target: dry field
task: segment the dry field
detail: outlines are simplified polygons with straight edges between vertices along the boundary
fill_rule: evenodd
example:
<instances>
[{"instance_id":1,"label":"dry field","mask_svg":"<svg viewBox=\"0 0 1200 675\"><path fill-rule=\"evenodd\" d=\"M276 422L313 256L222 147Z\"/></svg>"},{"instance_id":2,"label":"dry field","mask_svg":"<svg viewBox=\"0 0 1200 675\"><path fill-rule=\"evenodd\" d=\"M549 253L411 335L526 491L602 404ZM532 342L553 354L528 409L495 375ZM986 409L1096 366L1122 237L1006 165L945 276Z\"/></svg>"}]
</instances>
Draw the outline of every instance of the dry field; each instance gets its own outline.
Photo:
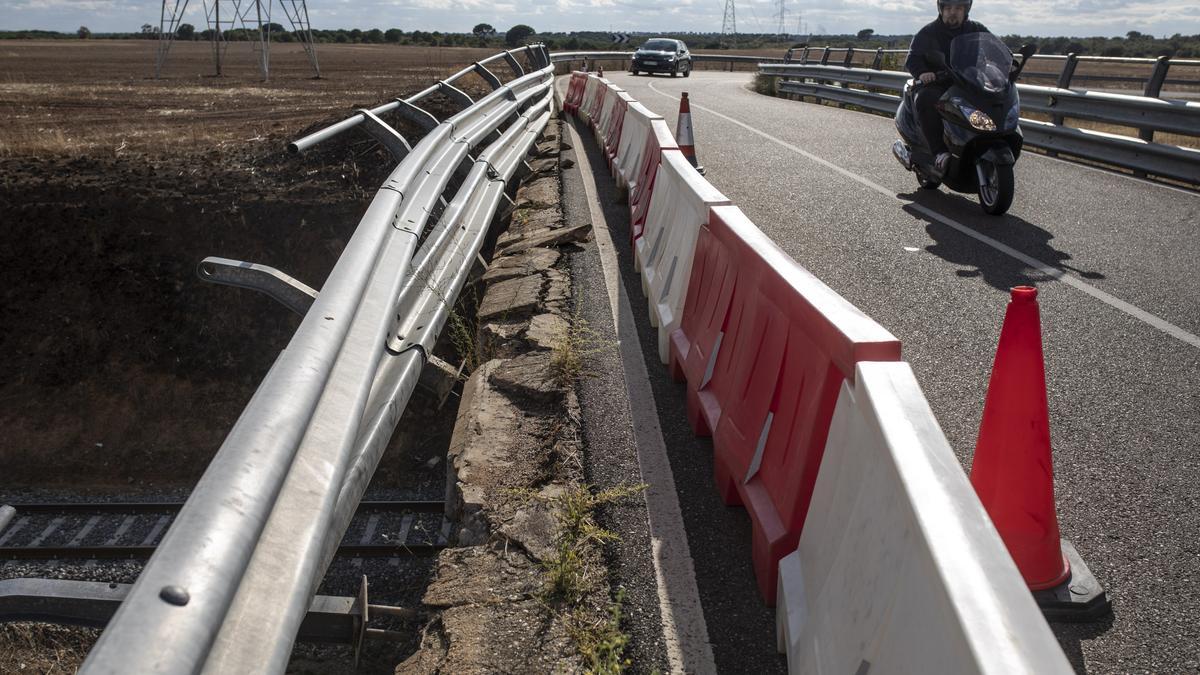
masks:
<instances>
[{"instance_id":1,"label":"dry field","mask_svg":"<svg viewBox=\"0 0 1200 675\"><path fill-rule=\"evenodd\" d=\"M231 43L222 78L215 77L209 47L204 42L176 42L160 80L153 79L155 41L8 41L0 41L0 156L39 155L92 156L139 152L168 155L179 151L260 142L273 132L292 133L318 120L359 107L372 106L406 92L411 93L494 51L463 48L420 48L385 45L319 45L322 79L315 79L299 45L293 43L272 45L270 83L261 82L250 43Z\"/></svg>"},{"instance_id":2,"label":"dry field","mask_svg":"<svg viewBox=\"0 0 1200 675\"><path fill-rule=\"evenodd\" d=\"M260 82L248 45L231 45L226 77L214 78L206 44L177 43L162 80L152 79L154 43L147 41L0 42L0 354L0 424L6 440L0 447L0 492L30 486L79 485L116 490L161 484L188 485L198 476L299 321L284 308L253 292L201 283L193 270L204 256L215 255L272 265L318 289L392 163L389 157L355 131L302 157L289 156L283 148L303 131L339 120L356 108L412 93L491 52L466 49L425 49L380 45L321 45L322 79L314 80L298 45L275 45L272 82ZM445 102L433 101L438 117L446 114Z\"/></svg>"}]
</instances>

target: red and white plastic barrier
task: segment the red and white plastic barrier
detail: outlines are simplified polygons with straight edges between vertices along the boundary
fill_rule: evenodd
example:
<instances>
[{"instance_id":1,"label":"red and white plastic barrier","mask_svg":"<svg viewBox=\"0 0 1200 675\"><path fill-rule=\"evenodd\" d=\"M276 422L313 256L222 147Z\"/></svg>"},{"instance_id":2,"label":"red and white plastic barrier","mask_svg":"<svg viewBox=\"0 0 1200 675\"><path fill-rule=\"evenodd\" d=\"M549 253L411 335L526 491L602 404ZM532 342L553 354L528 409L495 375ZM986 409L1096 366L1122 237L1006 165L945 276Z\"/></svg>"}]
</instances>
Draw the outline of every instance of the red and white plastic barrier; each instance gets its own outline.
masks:
<instances>
[{"instance_id":1,"label":"red and white plastic barrier","mask_svg":"<svg viewBox=\"0 0 1200 675\"><path fill-rule=\"evenodd\" d=\"M650 127L640 165L631 184L629 195L631 244L636 246L636 242L643 236L643 231L649 211L659 165L664 154L673 153L678 154L679 149L664 119L651 120ZM635 265L640 271L640 265L635 256Z\"/></svg>"},{"instance_id":2,"label":"red and white plastic barrier","mask_svg":"<svg viewBox=\"0 0 1200 675\"><path fill-rule=\"evenodd\" d=\"M565 111L572 114L576 113L583 98L584 90L586 86L588 78L588 74L581 71L572 71L571 77L566 95L564 97L562 107Z\"/></svg>"},{"instance_id":3,"label":"red and white plastic barrier","mask_svg":"<svg viewBox=\"0 0 1200 675\"><path fill-rule=\"evenodd\" d=\"M678 336L674 336L676 358L688 380L687 413L697 434L713 433L715 481L725 503L745 505L753 522L752 554L760 591L766 602L774 601L778 560L793 549L800 535L840 383L853 376L855 363L865 360L899 360L901 346L896 338L800 266L767 237L736 206L714 207L696 245L701 261L693 267ZM701 338L712 341L712 346L691 344ZM721 279L721 283L699 283L704 278Z\"/></svg>"},{"instance_id":4,"label":"red and white plastic barrier","mask_svg":"<svg viewBox=\"0 0 1200 675\"><path fill-rule=\"evenodd\" d=\"M859 363L852 381L841 385L807 520L797 548L781 561L777 611L778 648L788 654L789 673L836 673L872 672L973 674L1062 673L1073 672L945 439L909 367L906 363Z\"/></svg>"},{"instance_id":5,"label":"red and white plastic barrier","mask_svg":"<svg viewBox=\"0 0 1200 675\"><path fill-rule=\"evenodd\" d=\"M618 145L615 161L614 173L619 186L627 188L631 194L635 188L636 174L641 165L647 139L650 133L651 121L664 119L660 116L653 113L638 102L634 101L628 103L623 122L622 132Z\"/></svg>"},{"instance_id":6,"label":"red and white plastic barrier","mask_svg":"<svg viewBox=\"0 0 1200 675\"><path fill-rule=\"evenodd\" d=\"M729 200L700 175L680 152L664 152L661 157L642 237L635 240L635 258L641 270L643 292L647 295L650 321L658 330L658 354L663 364L668 363L669 334L678 326L690 275L694 248L700 228L707 223L710 207L729 204Z\"/></svg>"},{"instance_id":7,"label":"red and white plastic barrier","mask_svg":"<svg viewBox=\"0 0 1200 675\"><path fill-rule=\"evenodd\" d=\"M689 164L665 121L598 76L573 77L567 98L595 130L618 183L628 184L631 238L652 324L659 326L659 353L676 380L687 381L687 415L697 434L713 436L715 480L725 502L746 505L753 524L751 551L760 592L767 603L777 602L778 648L787 651L790 673L843 672L1068 673L1071 669L935 422L894 337L791 259Z\"/></svg>"}]
</instances>

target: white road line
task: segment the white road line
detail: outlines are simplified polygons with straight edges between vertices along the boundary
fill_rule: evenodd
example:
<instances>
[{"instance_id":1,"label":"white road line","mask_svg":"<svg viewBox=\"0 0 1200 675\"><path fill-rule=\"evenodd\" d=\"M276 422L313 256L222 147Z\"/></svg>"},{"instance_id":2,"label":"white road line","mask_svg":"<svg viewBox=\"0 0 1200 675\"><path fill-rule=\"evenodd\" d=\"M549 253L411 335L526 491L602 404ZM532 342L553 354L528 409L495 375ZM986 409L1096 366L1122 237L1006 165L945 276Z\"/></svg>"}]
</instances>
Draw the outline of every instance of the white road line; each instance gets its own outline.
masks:
<instances>
[{"instance_id":1,"label":"white road line","mask_svg":"<svg viewBox=\"0 0 1200 675\"><path fill-rule=\"evenodd\" d=\"M593 176L582 140L571 123L564 122L563 126L569 131L582 177L620 349L641 475L649 486L645 493L659 602L671 671L701 674L717 673L695 577L695 572L672 473L657 415L658 408L649 385L648 375L629 300L618 278L618 263L606 220L600 208Z\"/></svg>"},{"instance_id":2,"label":"white road line","mask_svg":"<svg viewBox=\"0 0 1200 675\"><path fill-rule=\"evenodd\" d=\"M1072 276L1063 270L1055 268L935 211L923 205L900 198L893 191L870 180L736 119L689 101L691 108L703 111L725 120L838 173L876 192L979 241L1057 280L1067 284L1124 313L1194 347L1200 348L1200 337ZM648 87L660 95L675 100L679 99L657 89L652 83Z\"/></svg>"},{"instance_id":3,"label":"white road line","mask_svg":"<svg viewBox=\"0 0 1200 675\"><path fill-rule=\"evenodd\" d=\"M1121 178L1142 185L1175 192L1196 198L1200 198L1200 192L1124 173L1090 165L1080 162L1030 151L1027 156L1060 163L1109 176ZM850 114L861 115L876 118L885 117L876 113L857 110L844 109L839 112ZM717 82L737 82L739 78L722 78ZM673 98L656 89L651 83L647 85L659 94Z\"/></svg>"}]
</instances>

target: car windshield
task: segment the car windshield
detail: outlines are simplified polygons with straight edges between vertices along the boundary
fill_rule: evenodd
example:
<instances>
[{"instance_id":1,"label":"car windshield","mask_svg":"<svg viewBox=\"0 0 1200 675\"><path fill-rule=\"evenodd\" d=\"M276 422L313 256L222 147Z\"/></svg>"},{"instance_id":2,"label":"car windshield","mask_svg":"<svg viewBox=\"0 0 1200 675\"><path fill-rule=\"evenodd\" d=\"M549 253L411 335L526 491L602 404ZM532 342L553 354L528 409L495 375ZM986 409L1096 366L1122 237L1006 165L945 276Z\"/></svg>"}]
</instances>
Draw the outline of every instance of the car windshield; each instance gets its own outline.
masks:
<instances>
[{"instance_id":1,"label":"car windshield","mask_svg":"<svg viewBox=\"0 0 1200 675\"><path fill-rule=\"evenodd\" d=\"M641 46L641 50L652 51L668 51L672 52L676 50L676 42L669 40L650 40Z\"/></svg>"},{"instance_id":2,"label":"car windshield","mask_svg":"<svg viewBox=\"0 0 1200 675\"><path fill-rule=\"evenodd\" d=\"M993 93L1003 91L1008 85L1008 73L1013 60L1012 53L1002 41L991 33L978 32L960 35L951 42L950 67L967 80L986 92Z\"/></svg>"}]
</instances>

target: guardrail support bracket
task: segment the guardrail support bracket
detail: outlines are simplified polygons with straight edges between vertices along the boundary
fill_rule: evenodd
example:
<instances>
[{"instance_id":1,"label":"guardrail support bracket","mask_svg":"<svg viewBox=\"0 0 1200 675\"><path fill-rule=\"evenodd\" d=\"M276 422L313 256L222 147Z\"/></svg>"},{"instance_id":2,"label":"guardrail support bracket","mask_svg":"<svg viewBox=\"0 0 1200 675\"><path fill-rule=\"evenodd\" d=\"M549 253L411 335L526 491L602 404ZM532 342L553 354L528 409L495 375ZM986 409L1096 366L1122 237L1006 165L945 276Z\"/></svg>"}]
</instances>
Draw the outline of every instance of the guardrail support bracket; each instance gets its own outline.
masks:
<instances>
[{"instance_id":1,"label":"guardrail support bracket","mask_svg":"<svg viewBox=\"0 0 1200 675\"><path fill-rule=\"evenodd\" d=\"M406 119L418 125L426 132L431 131L441 123L430 113L403 99L395 99L399 105L397 112Z\"/></svg>"},{"instance_id":2,"label":"guardrail support bracket","mask_svg":"<svg viewBox=\"0 0 1200 675\"><path fill-rule=\"evenodd\" d=\"M504 57L516 77L521 77L525 75L525 71L516 59L511 52L505 51Z\"/></svg>"},{"instance_id":3,"label":"guardrail support bracket","mask_svg":"<svg viewBox=\"0 0 1200 675\"><path fill-rule=\"evenodd\" d=\"M475 62L473 66L476 73L489 84L493 90L498 89L503 85L497 76L479 62Z\"/></svg>"},{"instance_id":4,"label":"guardrail support bracket","mask_svg":"<svg viewBox=\"0 0 1200 675\"><path fill-rule=\"evenodd\" d=\"M384 146L397 161L403 160L411 150L410 144L393 128L369 110L361 108L358 112L364 117L363 127L367 134Z\"/></svg>"},{"instance_id":5,"label":"guardrail support bracket","mask_svg":"<svg viewBox=\"0 0 1200 675\"><path fill-rule=\"evenodd\" d=\"M468 108L474 104L474 100L463 91L444 81L439 81L438 86L439 92L448 98L463 106L464 108Z\"/></svg>"},{"instance_id":6,"label":"guardrail support bracket","mask_svg":"<svg viewBox=\"0 0 1200 675\"><path fill-rule=\"evenodd\" d=\"M304 316L317 296L317 292L301 282L274 268L263 265L218 257L210 256L201 261L197 269L198 277L204 281L254 290L264 293L279 302L299 315Z\"/></svg>"}]
</instances>

